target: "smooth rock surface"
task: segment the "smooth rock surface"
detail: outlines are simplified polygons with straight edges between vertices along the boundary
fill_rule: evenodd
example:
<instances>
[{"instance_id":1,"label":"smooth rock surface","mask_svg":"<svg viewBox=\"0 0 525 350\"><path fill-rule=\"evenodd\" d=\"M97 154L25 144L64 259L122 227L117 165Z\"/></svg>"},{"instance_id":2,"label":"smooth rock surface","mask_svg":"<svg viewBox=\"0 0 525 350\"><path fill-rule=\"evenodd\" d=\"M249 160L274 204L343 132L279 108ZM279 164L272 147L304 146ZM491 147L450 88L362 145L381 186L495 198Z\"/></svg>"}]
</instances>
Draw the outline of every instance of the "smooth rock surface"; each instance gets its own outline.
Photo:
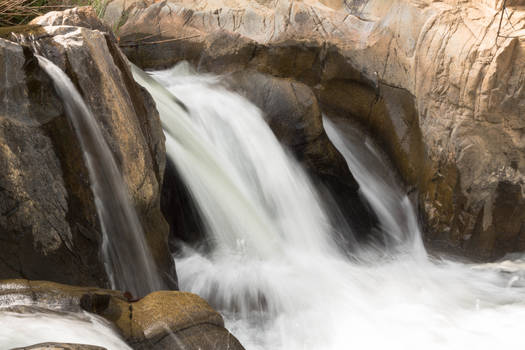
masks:
<instances>
[{"instance_id":1,"label":"smooth rock surface","mask_svg":"<svg viewBox=\"0 0 525 350\"><path fill-rule=\"evenodd\" d=\"M523 138L525 103L525 14L523 1L507 1L507 15L501 12L503 0L456 1L404 0L322 1L250 1L246 0L172 1L154 2L113 0L108 5L107 22L119 24L119 43L128 57L143 68L164 68L182 60L189 60L201 70L220 73L251 69L285 78L293 78L312 87L325 111L357 120L370 129L394 161L407 184L417 190L425 225L426 239L431 245L486 259L525 249L524 201L525 145Z\"/></svg>"},{"instance_id":2,"label":"smooth rock surface","mask_svg":"<svg viewBox=\"0 0 525 350\"><path fill-rule=\"evenodd\" d=\"M132 200L138 213L158 267L168 286L176 286L173 262L167 248L168 227L160 211L160 188L165 165L164 139L158 115L150 96L134 82L125 58L109 35L101 31L70 25L79 24L101 29L105 28L90 8L81 8L63 12L52 12L33 21L39 25L19 34L4 34L0 42L0 165L3 170L0 174L0 278L24 277L34 279L44 279L79 285L109 286L100 253L101 233L89 180L80 146L64 112L62 103L55 93L50 79L40 68L30 49L15 42L19 40L33 46L69 74L97 120L122 172Z\"/></svg>"},{"instance_id":3,"label":"smooth rock surface","mask_svg":"<svg viewBox=\"0 0 525 350\"><path fill-rule=\"evenodd\" d=\"M266 121L276 136L310 172L326 175L348 180L349 186L358 187L349 171L343 158L331 143L323 128L321 110L315 95L307 85L292 80L277 78L264 74L252 71L243 71L227 76L226 80L230 88L244 96L262 110Z\"/></svg>"}]
</instances>

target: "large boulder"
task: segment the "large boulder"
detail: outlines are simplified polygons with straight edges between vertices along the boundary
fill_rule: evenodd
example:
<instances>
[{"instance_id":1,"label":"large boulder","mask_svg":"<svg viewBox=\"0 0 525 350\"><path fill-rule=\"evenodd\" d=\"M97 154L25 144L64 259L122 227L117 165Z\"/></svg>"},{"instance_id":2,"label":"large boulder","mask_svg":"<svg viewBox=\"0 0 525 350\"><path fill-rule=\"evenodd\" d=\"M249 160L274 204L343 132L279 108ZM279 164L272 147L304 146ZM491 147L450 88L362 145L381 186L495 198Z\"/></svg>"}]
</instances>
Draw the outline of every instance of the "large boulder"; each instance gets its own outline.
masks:
<instances>
[{"instance_id":1,"label":"large boulder","mask_svg":"<svg viewBox=\"0 0 525 350\"><path fill-rule=\"evenodd\" d=\"M242 71L229 75L226 79L230 88L244 96L264 112L264 118L276 136L295 156L305 167L309 172L314 173L321 177L328 176L347 180L348 185L357 189L357 185L349 171L344 159L330 141L324 131L320 106L314 93L307 85L288 79L277 78L272 76L254 71Z\"/></svg>"},{"instance_id":2,"label":"large boulder","mask_svg":"<svg viewBox=\"0 0 525 350\"><path fill-rule=\"evenodd\" d=\"M227 350L244 350L238 340L225 329L222 316L212 309L206 301L194 294L174 291L161 291L152 293L139 300L130 300L121 292L96 288L71 286L45 281L18 280L0 280L0 309L15 312L29 312L78 313L85 311L98 315L111 322L126 342L134 349L148 349Z\"/></svg>"},{"instance_id":3,"label":"large boulder","mask_svg":"<svg viewBox=\"0 0 525 350\"><path fill-rule=\"evenodd\" d=\"M200 245L206 241L205 234L206 230L202 216L189 190L178 172L174 163L171 159L167 158L166 168L165 169L161 200L161 208L170 228L169 240L171 252L177 253L181 247L181 242Z\"/></svg>"},{"instance_id":4,"label":"large boulder","mask_svg":"<svg viewBox=\"0 0 525 350\"><path fill-rule=\"evenodd\" d=\"M119 44L129 58L142 67L151 68L167 67L186 59L201 69L218 73L239 71L250 68L279 77L296 79L312 87L326 112L345 116L361 122L382 143L408 185L417 190L421 211L423 215L427 242L479 258L494 258L508 252L525 250L524 201L525 146L522 133L524 123L525 19L522 0L506 2L506 12L502 12L504 1L488 0L466 1L397 0L329 1L211 1L197 2L182 0L157 2L112 0L107 7L106 20L118 27Z\"/></svg>"},{"instance_id":5,"label":"large boulder","mask_svg":"<svg viewBox=\"0 0 525 350\"><path fill-rule=\"evenodd\" d=\"M37 49L61 68L70 76L97 120L122 173L133 204L136 208L161 275L166 279L166 286L174 286L174 265L167 247L168 227L160 211L160 188L165 165L164 139L159 118L151 98L133 79L126 60L110 35L100 30L105 28L88 7L59 13L51 13L35 20L31 26L18 28L15 33L3 28L0 40L0 94L2 101L0 105L0 206L0 278L22 277L36 279L44 279L78 285L109 286L101 251L102 236L88 174L78 140L65 114L62 101L57 97L50 79L40 68L30 48L17 42L23 41ZM96 29L75 26L71 24L88 25ZM77 24L73 19L81 18Z\"/></svg>"}]
</instances>

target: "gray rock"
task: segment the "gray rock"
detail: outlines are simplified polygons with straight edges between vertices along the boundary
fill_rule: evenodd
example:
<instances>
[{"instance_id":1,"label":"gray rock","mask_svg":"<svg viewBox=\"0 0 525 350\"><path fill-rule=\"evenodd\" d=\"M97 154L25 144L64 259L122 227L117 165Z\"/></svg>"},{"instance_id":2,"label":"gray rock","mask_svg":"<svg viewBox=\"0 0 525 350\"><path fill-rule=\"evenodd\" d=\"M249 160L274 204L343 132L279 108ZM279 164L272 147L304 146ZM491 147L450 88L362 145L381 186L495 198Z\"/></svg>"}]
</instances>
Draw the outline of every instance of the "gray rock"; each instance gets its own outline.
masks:
<instances>
[{"instance_id":1,"label":"gray rock","mask_svg":"<svg viewBox=\"0 0 525 350\"><path fill-rule=\"evenodd\" d=\"M96 288L71 286L45 281L0 280L0 309L21 313L48 313L69 315L85 311L98 315L111 322L126 342L134 349L159 349L214 350L240 350L244 349L237 339L224 328L223 318L204 300L195 294L176 291L161 291L152 293L141 299L131 301L121 292Z\"/></svg>"},{"instance_id":2,"label":"gray rock","mask_svg":"<svg viewBox=\"0 0 525 350\"><path fill-rule=\"evenodd\" d=\"M329 196L328 200L336 200L343 215L333 219L336 225L341 218L345 218L359 238L365 238L371 232L371 228L376 224L376 220L358 194L359 186L349 170L345 160L329 139L323 127L321 108L315 95L310 87L294 80L279 78L253 71L242 71L231 74L226 77L227 84L234 90L240 93L262 110L267 123L281 143L290 150L317 183L322 195ZM353 237L345 237L346 241L350 242Z\"/></svg>"}]
</instances>

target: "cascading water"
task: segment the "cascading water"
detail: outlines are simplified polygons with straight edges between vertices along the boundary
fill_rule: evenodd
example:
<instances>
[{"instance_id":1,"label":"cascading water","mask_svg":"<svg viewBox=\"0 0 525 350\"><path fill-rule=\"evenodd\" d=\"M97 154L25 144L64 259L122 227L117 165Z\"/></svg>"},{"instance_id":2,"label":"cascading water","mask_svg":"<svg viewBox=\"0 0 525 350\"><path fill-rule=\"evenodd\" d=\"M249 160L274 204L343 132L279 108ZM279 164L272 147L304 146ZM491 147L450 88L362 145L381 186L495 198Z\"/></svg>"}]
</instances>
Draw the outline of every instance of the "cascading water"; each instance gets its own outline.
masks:
<instances>
[{"instance_id":1,"label":"cascading water","mask_svg":"<svg viewBox=\"0 0 525 350\"><path fill-rule=\"evenodd\" d=\"M331 141L344 157L351 171L360 187L360 191L376 213L381 226L381 231L390 253L395 249L400 253L407 253L426 259L426 253L422 243L421 234L415 212L408 197L397 182L392 171L374 145L356 129L343 123L338 127L345 130L344 138L331 120L324 118L323 122L325 130Z\"/></svg>"},{"instance_id":2,"label":"cascading water","mask_svg":"<svg viewBox=\"0 0 525 350\"><path fill-rule=\"evenodd\" d=\"M113 288L131 292L135 296L143 296L153 291L163 289L163 284L150 253L140 222L128 196L124 181L113 156L97 122L68 76L58 67L46 58L36 55L40 65L52 79L56 90L63 102L66 112L80 142L88 170L97 211L103 233L103 247L104 260Z\"/></svg>"},{"instance_id":3,"label":"cascading water","mask_svg":"<svg viewBox=\"0 0 525 350\"><path fill-rule=\"evenodd\" d=\"M26 313L26 314L3 312L0 315L0 343L3 349L8 349L46 342L54 342L86 344L94 345L103 347L109 350L131 350L107 321L86 312L81 314Z\"/></svg>"},{"instance_id":4,"label":"cascading water","mask_svg":"<svg viewBox=\"0 0 525 350\"><path fill-rule=\"evenodd\" d=\"M136 80L149 90L157 103L167 138L167 150L200 209L212 246L203 251L187 248L176 258L181 288L202 295L225 315L227 325L248 349L440 349L491 349L498 347L525 345L521 323L525 316L525 286L519 274L506 274L494 269L428 258L421 243L414 213L409 202L395 184L385 180L389 175L380 176L363 168L374 154L369 152L352 159L355 150L328 124L329 132L347 160L362 188L362 192L376 212L385 235L394 243L394 249L359 252L350 259L337 246L324 208L304 172L279 144L262 118L261 111L244 99L220 86L220 78L192 73L184 64L170 70L151 73L155 80L134 67Z\"/></svg>"}]
</instances>

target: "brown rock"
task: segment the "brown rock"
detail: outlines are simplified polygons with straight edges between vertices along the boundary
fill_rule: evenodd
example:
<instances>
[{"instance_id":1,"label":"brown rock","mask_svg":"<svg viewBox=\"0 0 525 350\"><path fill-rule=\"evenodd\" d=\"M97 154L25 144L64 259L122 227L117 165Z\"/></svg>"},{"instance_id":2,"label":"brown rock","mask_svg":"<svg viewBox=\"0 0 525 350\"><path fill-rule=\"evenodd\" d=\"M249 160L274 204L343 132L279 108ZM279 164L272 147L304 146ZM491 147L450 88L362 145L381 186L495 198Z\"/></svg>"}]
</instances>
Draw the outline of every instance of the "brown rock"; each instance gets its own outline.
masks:
<instances>
[{"instance_id":1,"label":"brown rock","mask_svg":"<svg viewBox=\"0 0 525 350\"><path fill-rule=\"evenodd\" d=\"M120 4L127 13L119 32L121 46L131 60L143 67L163 68L182 60L189 60L202 70L224 73L251 68L280 77L296 79L312 87L319 98L324 110L361 121L385 147L407 183L418 188L420 205L424 215L427 241L477 257L494 258L508 252L525 250L525 233L519 213L523 212L525 157L523 138L524 89L525 51L523 1L507 1L508 17L504 15L500 29L502 1L481 0L458 3L454 1L372 0L345 2L344 6L335 2L295 1L268 2L221 0L204 2L176 1L159 2L148 6L144 1L132 9L129 2L113 0L109 6ZM496 209L496 203L516 202L516 209Z\"/></svg>"},{"instance_id":2,"label":"brown rock","mask_svg":"<svg viewBox=\"0 0 525 350\"><path fill-rule=\"evenodd\" d=\"M69 286L45 281L5 280L0 282L0 308L20 312L24 312L36 307L41 311L48 309L57 312L79 312L83 310L97 314L112 322L123 337L134 349L169 349L182 347L189 350L218 350L222 349L243 350L238 340L225 329L222 317L198 296L190 293L171 291L154 292L135 302L129 302L121 292L94 288ZM9 307L16 303L17 307Z\"/></svg>"},{"instance_id":3,"label":"brown rock","mask_svg":"<svg viewBox=\"0 0 525 350\"><path fill-rule=\"evenodd\" d=\"M0 176L0 235L3 243L0 247L0 278L25 277L36 279L46 279L80 285L107 286L107 280L100 254L101 231L97 217L88 175L76 136L63 111L62 103L55 94L49 77L41 71L30 50L12 41L0 39L0 65L1 74L0 95L3 102L0 106L0 162L3 170ZM34 20L41 25L53 24L23 32L23 38L16 34L3 36L12 39L18 37L39 48L40 52L69 74L99 123L122 172L161 274L166 277L166 285L174 287L176 282L165 276L175 276L173 262L167 247L168 227L160 211L160 186L165 165L164 139L159 118L150 96L134 82L125 58L109 35L97 30L71 26L77 24L100 29L105 28L89 9L75 9L60 13L50 13ZM55 26L56 22L68 24Z\"/></svg>"},{"instance_id":4,"label":"brown rock","mask_svg":"<svg viewBox=\"0 0 525 350\"><path fill-rule=\"evenodd\" d=\"M120 309L128 312L106 312L101 315L115 323L122 332L128 343L135 349L161 349L172 348L180 345L179 341L186 345L188 349L243 349L239 342L225 329L222 317L216 312L202 299L196 295L190 293L161 291L152 293L139 301L129 304L118 301ZM119 318L114 318L117 314Z\"/></svg>"},{"instance_id":5,"label":"brown rock","mask_svg":"<svg viewBox=\"0 0 525 350\"><path fill-rule=\"evenodd\" d=\"M321 109L314 93L307 85L293 80L274 77L253 71L243 71L231 74L226 79L229 86L234 90L242 94L264 112L264 117L279 141L291 151L315 181L322 185L322 189L329 193L321 193L330 196L329 200L336 200L344 216L353 228L353 232L361 237L365 237L375 223L375 219L369 212L357 193L359 186L349 170L345 160L328 138L323 126Z\"/></svg>"}]
</instances>

